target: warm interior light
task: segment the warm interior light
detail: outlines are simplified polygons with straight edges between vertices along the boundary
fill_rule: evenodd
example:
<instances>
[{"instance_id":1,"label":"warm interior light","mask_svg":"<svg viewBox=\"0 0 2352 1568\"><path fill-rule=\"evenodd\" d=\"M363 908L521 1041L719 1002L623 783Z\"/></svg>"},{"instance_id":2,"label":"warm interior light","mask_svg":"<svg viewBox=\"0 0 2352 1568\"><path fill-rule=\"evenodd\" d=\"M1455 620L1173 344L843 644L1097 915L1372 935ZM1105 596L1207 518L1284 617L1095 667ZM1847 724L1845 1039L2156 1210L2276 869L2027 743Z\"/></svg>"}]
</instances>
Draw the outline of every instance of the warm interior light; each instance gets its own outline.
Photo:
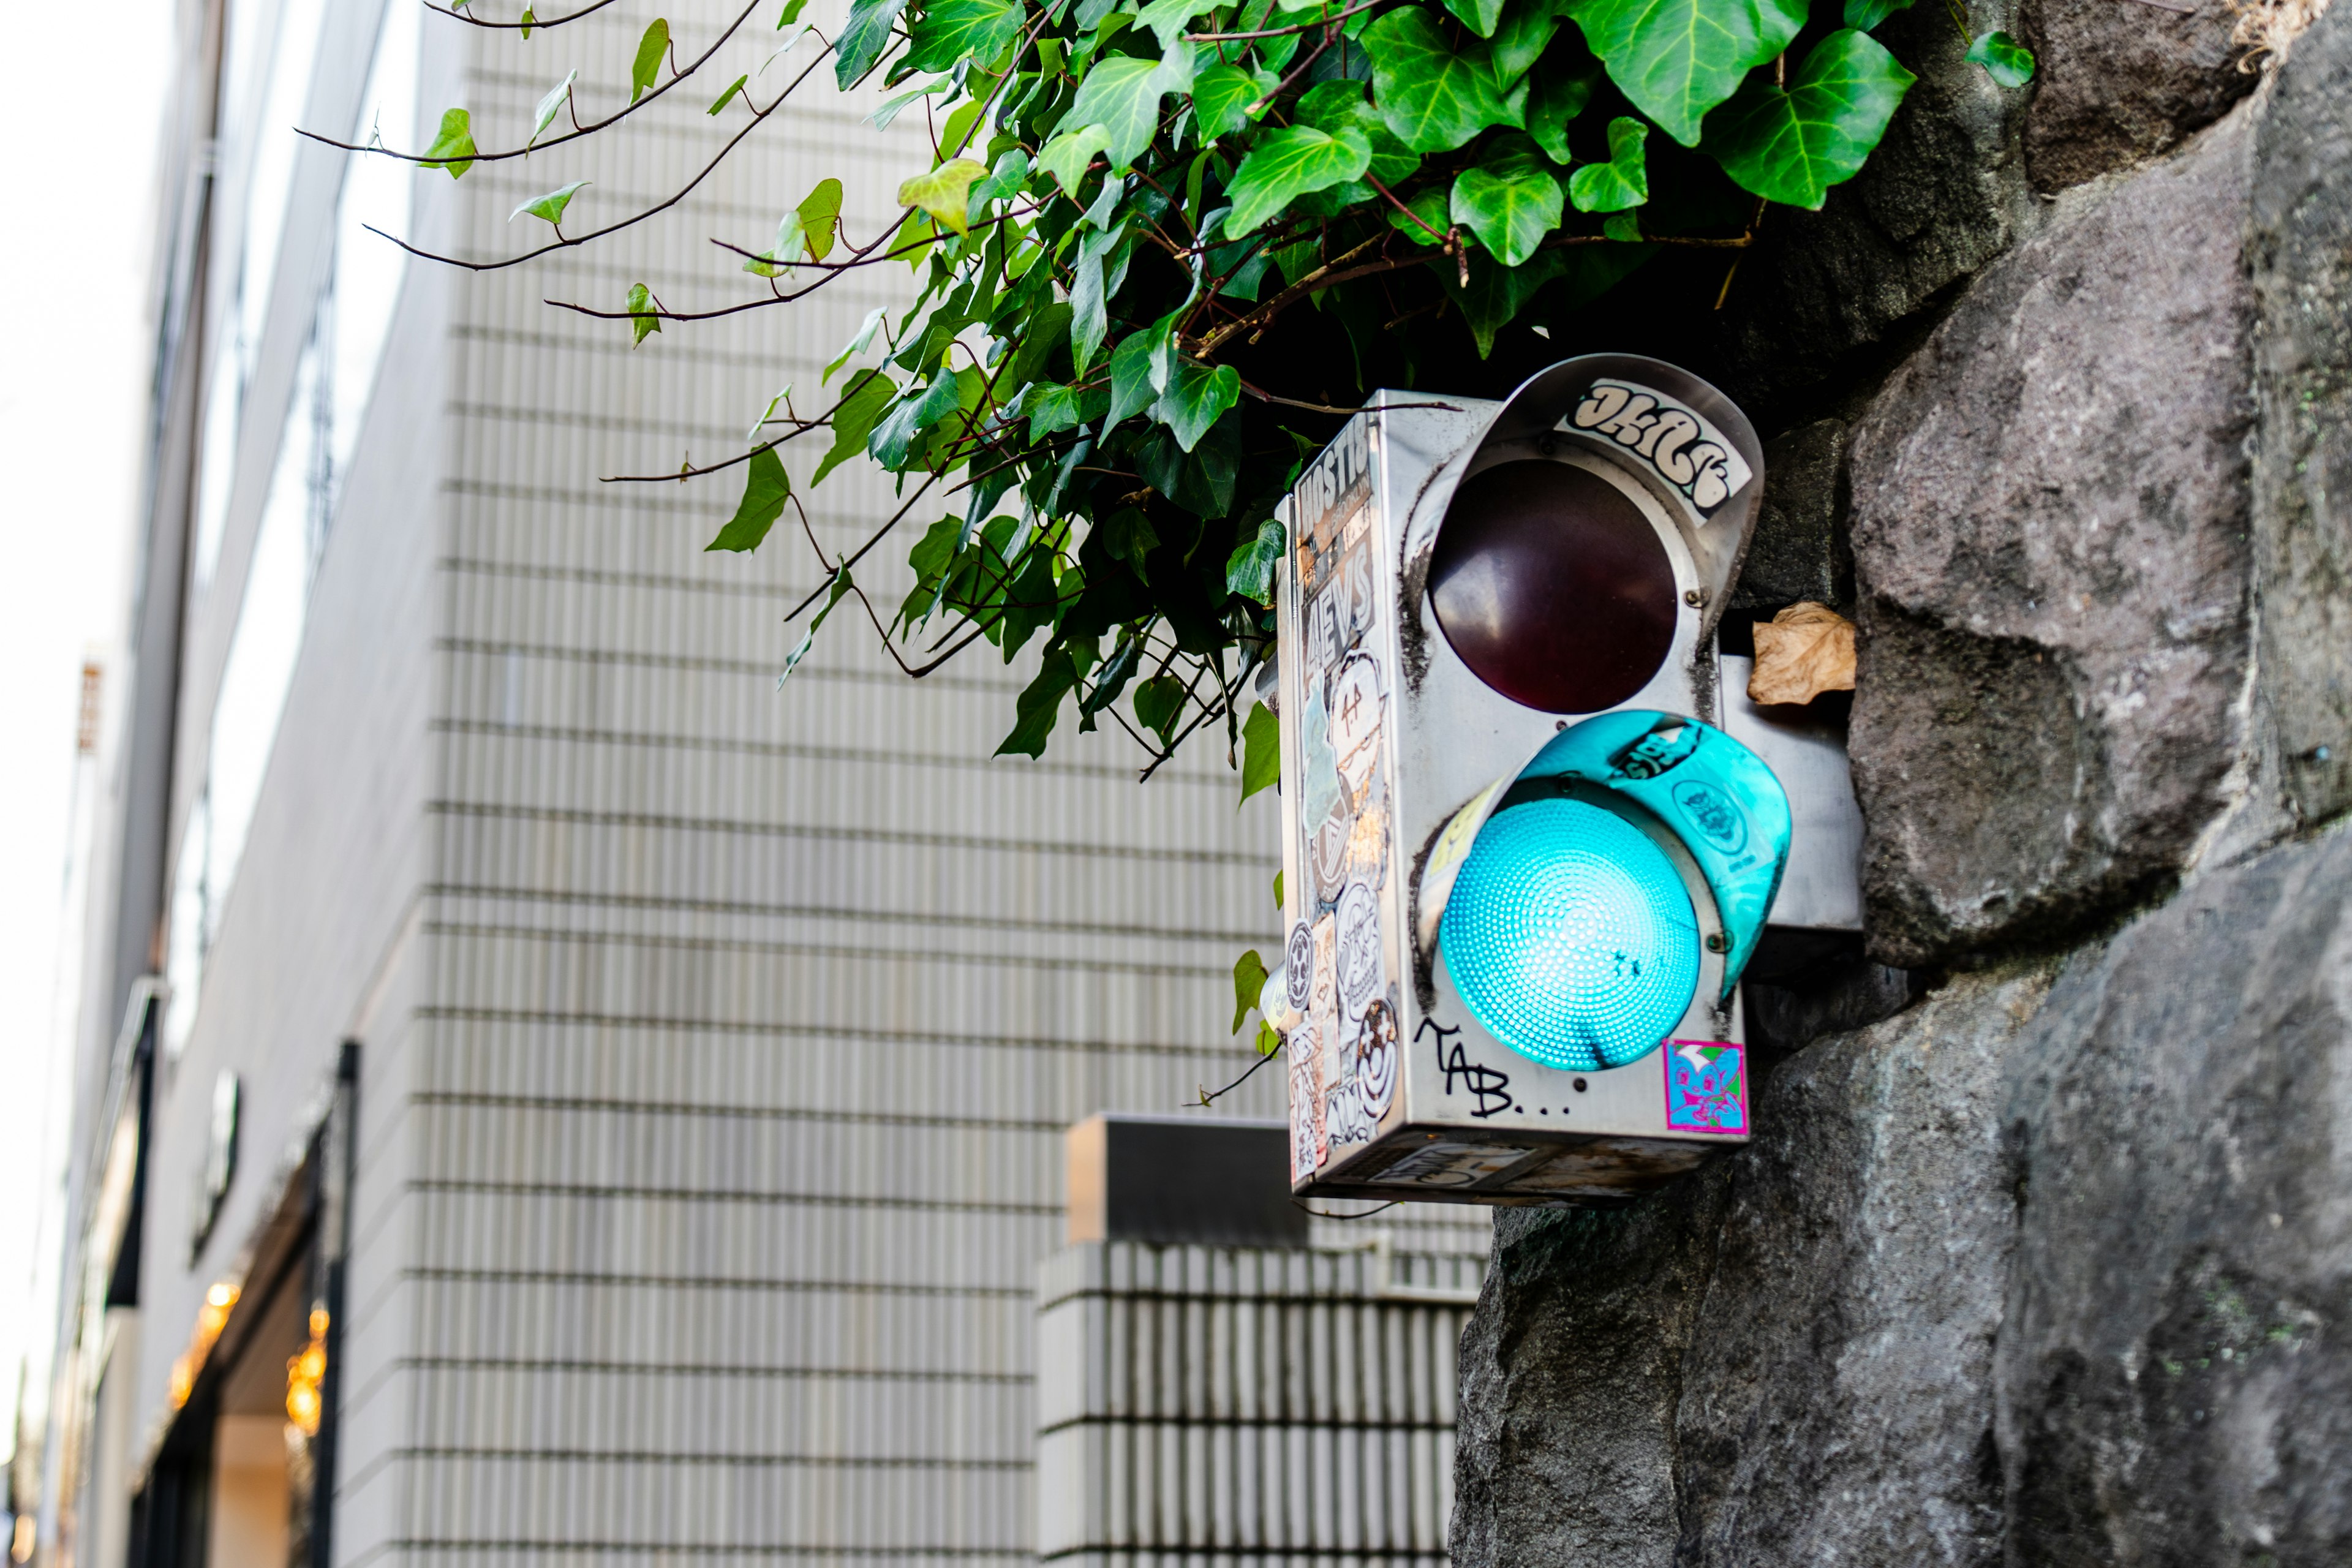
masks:
<instances>
[{"instance_id":1,"label":"warm interior light","mask_svg":"<svg viewBox=\"0 0 2352 1568\"><path fill-rule=\"evenodd\" d=\"M1440 946L1448 972L1470 1013L1496 1038L1528 1058L1557 1068L1590 1071L1625 1065L1654 1051L1684 1016L1696 990L1701 944L1689 894L1667 856L1637 828L1611 812L1579 799L1555 798L1509 806L1482 827L1441 916Z\"/></svg>"}]
</instances>

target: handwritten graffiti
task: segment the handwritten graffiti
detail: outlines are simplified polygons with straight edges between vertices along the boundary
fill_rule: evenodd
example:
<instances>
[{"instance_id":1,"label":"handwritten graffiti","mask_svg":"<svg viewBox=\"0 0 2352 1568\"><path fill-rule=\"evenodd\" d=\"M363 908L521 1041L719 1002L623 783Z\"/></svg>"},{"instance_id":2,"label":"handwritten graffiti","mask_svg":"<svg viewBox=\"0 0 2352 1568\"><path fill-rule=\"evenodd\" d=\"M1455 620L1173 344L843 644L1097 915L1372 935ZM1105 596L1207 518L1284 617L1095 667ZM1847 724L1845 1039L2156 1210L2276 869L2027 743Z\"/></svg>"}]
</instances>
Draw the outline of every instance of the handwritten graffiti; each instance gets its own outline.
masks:
<instances>
[{"instance_id":1,"label":"handwritten graffiti","mask_svg":"<svg viewBox=\"0 0 2352 1568\"><path fill-rule=\"evenodd\" d=\"M1465 1092L1475 1100L1470 1114L1483 1120L1514 1108L1507 1089L1509 1076L1499 1069L1471 1062L1457 1037L1462 1030L1438 1025L1433 1019L1423 1018L1416 1033L1416 1042L1425 1036L1434 1038L1438 1068L1443 1079L1443 1091L1448 1098L1458 1092Z\"/></svg>"},{"instance_id":2,"label":"handwritten graffiti","mask_svg":"<svg viewBox=\"0 0 2352 1568\"><path fill-rule=\"evenodd\" d=\"M1629 384L1596 381L1570 416L1574 428L1605 436L1643 460L1668 484L1688 499L1702 516L1710 515L1748 481L1752 472L1730 442L1701 416L1655 390Z\"/></svg>"}]
</instances>

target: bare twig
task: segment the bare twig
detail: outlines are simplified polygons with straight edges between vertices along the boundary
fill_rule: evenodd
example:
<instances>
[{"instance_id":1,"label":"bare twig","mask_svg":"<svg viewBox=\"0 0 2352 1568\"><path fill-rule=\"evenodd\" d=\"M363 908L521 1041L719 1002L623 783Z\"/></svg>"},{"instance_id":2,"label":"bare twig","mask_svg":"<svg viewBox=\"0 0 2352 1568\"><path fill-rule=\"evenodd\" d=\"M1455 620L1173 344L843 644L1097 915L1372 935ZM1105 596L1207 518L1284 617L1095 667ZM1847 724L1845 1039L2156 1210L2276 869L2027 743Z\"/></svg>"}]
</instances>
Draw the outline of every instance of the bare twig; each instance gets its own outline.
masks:
<instances>
[{"instance_id":1,"label":"bare twig","mask_svg":"<svg viewBox=\"0 0 2352 1568\"><path fill-rule=\"evenodd\" d=\"M1286 27L1227 33L1186 34L1187 40L1196 43L1238 41L1286 36L1312 31L1318 27L1330 26L1380 4L1381 0L1360 0L1358 4L1328 17Z\"/></svg>"},{"instance_id":2,"label":"bare twig","mask_svg":"<svg viewBox=\"0 0 2352 1568\"><path fill-rule=\"evenodd\" d=\"M373 153L413 163L437 166L451 163L495 163L522 157L556 147L602 131L649 105L676 85L692 75L740 30L757 7L760 0L754 0L684 72L677 69L672 41L671 78L606 118L581 128L574 111L575 131L517 149L491 153L477 152L467 159L435 158L425 153L401 153L377 145L352 143L297 128L298 135L340 150ZM599 0L599 4L574 15L582 16L613 0ZM462 18L484 27L510 26L476 21L470 17ZM428 3L428 9L444 10Z\"/></svg>"},{"instance_id":3,"label":"bare twig","mask_svg":"<svg viewBox=\"0 0 2352 1568\"><path fill-rule=\"evenodd\" d=\"M476 27L491 30L551 29L583 18L613 5L616 0L597 0L577 11L550 19L534 18L528 22L500 23L483 20L455 5L433 4L433 0L423 0L427 9L466 23Z\"/></svg>"}]
</instances>

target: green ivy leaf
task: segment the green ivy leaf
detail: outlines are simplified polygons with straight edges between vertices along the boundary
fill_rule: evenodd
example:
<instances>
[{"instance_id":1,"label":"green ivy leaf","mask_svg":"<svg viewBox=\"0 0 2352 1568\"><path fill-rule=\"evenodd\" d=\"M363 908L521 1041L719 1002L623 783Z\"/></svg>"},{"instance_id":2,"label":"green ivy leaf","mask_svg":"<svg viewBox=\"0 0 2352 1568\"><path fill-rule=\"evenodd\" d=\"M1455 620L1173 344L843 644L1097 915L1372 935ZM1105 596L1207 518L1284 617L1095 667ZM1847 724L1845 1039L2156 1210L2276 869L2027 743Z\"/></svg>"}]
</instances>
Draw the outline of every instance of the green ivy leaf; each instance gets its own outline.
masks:
<instances>
[{"instance_id":1,"label":"green ivy leaf","mask_svg":"<svg viewBox=\"0 0 2352 1568\"><path fill-rule=\"evenodd\" d=\"M1275 874L1272 884L1273 901L1277 909L1281 909L1285 904L1284 883L1284 872L1278 869Z\"/></svg>"},{"instance_id":2,"label":"green ivy leaf","mask_svg":"<svg viewBox=\"0 0 2352 1568\"><path fill-rule=\"evenodd\" d=\"M1116 346L1109 363L1110 395L1108 422L1112 426L1154 405L1166 384L1163 355L1155 352L1160 346L1152 331L1146 330L1131 332Z\"/></svg>"},{"instance_id":3,"label":"green ivy leaf","mask_svg":"<svg viewBox=\"0 0 2352 1568\"><path fill-rule=\"evenodd\" d=\"M1566 129L1588 106L1600 75L1597 67L1572 73L1548 73L1534 80L1526 113L1526 130L1554 163L1564 166L1573 162Z\"/></svg>"},{"instance_id":4,"label":"green ivy leaf","mask_svg":"<svg viewBox=\"0 0 2352 1568\"><path fill-rule=\"evenodd\" d=\"M1963 58L1980 66L1994 81L2005 89L2021 88L2032 80L2037 65L2033 53L2004 31L1989 31L1976 37Z\"/></svg>"},{"instance_id":5,"label":"green ivy leaf","mask_svg":"<svg viewBox=\"0 0 2352 1568\"><path fill-rule=\"evenodd\" d=\"M824 603L812 618L800 641L787 656L777 683L777 690L782 691L792 674L812 649L815 634L834 609L851 590L853 583L847 564L844 563L835 568L830 578L830 588Z\"/></svg>"},{"instance_id":6,"label":"green ivy leaf","mask_svg":"<svg viewBox=\"0 0 2352 1568\"><path fill-rule=\"evenodd\" d=\"M1283 1037L1269 1024L1262 1020L1254 1044L1257 1053L1262 1058L1270 1057L1282 1048L1284 1042Z\"/></svg>"},{"instance_id":7,"label":"green ivy leaf","mask_svg":"<svg viewBox=\"0 0 2352 1568\"><path fill-rule=\"evenodd\" d=\"M808 0L789 0L782 8L776 25L776 30L781 31L798 19L805 8Z\"/></svg>"},{"instance_id":8,"label":"green ivy leaf","mask_svg":"<svg viewBox=\"0 0 2352 1568\"><path fill-rule=\"evenodd\" d=\"M1489 255L1475 252L1467 258L1469 283L1465 289L1458 282L1456 267L1451 258L1439 258L1436 264L1445 293L1461 310L1482 359L1489 355L1499 330L1515 320L1538 291L1561 270L1563 264L1559 251L1541 251L1517 268L1504 267Z\"/></svg>"},{"instance_id":9,"label":"green ivy leaf","mask_svg":"<svg viewBox=\"0 0 2352 1568\"><path fill-rule=\"evenodd\" d=\"M631 76L632 89L630 100L633 104L656 84L663 59L668 49L670 40L668 25L665 18L656 18L650 24L642 37L633 63Z\"/></svg>"},{"instance_id":10,"label":"green ivy leaf","mask_svg":"<svg viewBox=\"0 0 2352 1568\"><path fill-rule=\"evenodd\" d=\"M1098 387L1081 392L1067 386L1055 385L1040 388L1024 406L1030 418L1029 431L1032 443L1039 442L1053 434L1088 424L1101 417L1108 410L1108 391Z\"/></svg>"},{"instance_id":11,"label":"green ivy leaf","mask_svg":"<svg viewBox=\"0 0 2352 1568\"><path fill-rule=\"evenodd\" d=\"M1810 52L1785 92L1759 75L1709 124L1708 148L1737 184L1755 195L1811 210L1821 209L1828 188L1855 174L1882 137L1906 90L1916 79L1877 42L1859 31L1843 30L1829 35Z\"/></svg>"},{"instance_id":12,"label":"green ivy leaf","mask_svg":"<svg viewBox=\"0 0 2352 1568\"><path fill-rule=\"evenodd\" d=\"M1229 557L1226 569L1226 591L1262 605L1270 604L1274 574L1286 547L1284 528L1278 521L1269 519L1261 523L1255 534L1234 550Z\"/></svg>"},{"instance_id":13,"label":"green ivy leaf","mask_svg":"<svg viewBox=\"0 0 2352 1568\"><path fill-rule=\"evenodd\" d=\"M648 334L661 331L659 317L651 313L658 309L646 285L641 282L631 285L625 298L625 310L632 312L633 348L643 342Z\"/></svg>"},{"instance_id":14,"label":"green ivy leaf","mask_svg":"<svg viewBox=\"0 0 2352 1568\"><path fill-rule=\"evenodd\" d=\"M1749 71L1782 51L1802 26L1807 13L1806 0L1570 0L1570 12L1610 76L1632 103L1684 145L1697 145L1705 115L1731 97Z\"/></svg>"},{"instance_id":15,"label":"green ivy leaf","mask_svg":"<svg viewBox=\"0 0 2352 1568\"><path fill-rule=\"evenodd\" d=\"M1431 186L1416 194L1404 204L1411 215L1388 205L1385 214L1388 223L1417 244L1425 247L1442 244L1451 223L1449 193L1445 186Z\"/></svg>"},{"instance_id":16,"label":"green ivy leaf","mask_svg":"<svg viewBox=\"0 0 2352 1568\"><path fill-rule=\"evenodd\" d=\"M473 163L478 150L470 132L470 118L467 110L454 108L446 111L440 122L436 138L419 161L422 167L447 170L453 179L461 178Z\"/></svg>"},{"instance_id":17,"label":"green ivy leaf","mask_svg":"<svg viewBox=\"0 0 2352 1568\"><path fill-rule=\"evenodd\" d=\"M869 433L866 444L868 452L887 469L902 470L915 447L917 437L958 408L960 400L957 376L944 366L936 373L929 383L918 391L910 386Z\"/></svg>"},{"instance_id":18,"label":"green ivy leaf","mask_svg":"<svg viewBox=\"0 0 2352 1568\"><path fill-rule=\"evenodd\" d=\"M1066 646L1049 646L1043 657L1038 674L1016 700L1016 724L996 749L995 755L1024 754L1034 759L1041 755L1055 723L1063 699L1077 685L1078 674L1075 661Z\"/></svg>"},{"instance_id":19,"label":"green ivy leaf","mask_svg":"<svg viewBox=\"0 0 2352 1568\"><path fill-rule=\"evenodd\" d=\"M877 307L866 316L857 333L825 367L821 376L821 384L829 382L834 374L851 358L867 350L887 312L887 307Z\"/></svg>"},{"instance_id":20,"label":"green ivy leaf","mask_svg":"<svg viewBox=\"0 0 2352 1568\"><path fill-rule=\"evenodd\" d=\"M744 492L734 515L706 548L706 552L727 551L748 552L757 549L783 510L792 491L789 478L772 447L757 449L750 458Z\"/></svg>"},{"instance_id":21,"label":"green ivy leaf","mask_svg":"<svg viewBox=\"0 0 2352 1568\"><path fill-rule=\"evenodd\" d=\"M794 210L808 255L813 261L823 262L833 248L838 216L843 205L844 186L838 178L829 177L821 181Z\"/></svg>"},{"instance_id":22,"label":"green ivy leaf","mask_svg":"<svg viewBox=\"0 0 2352 1568\"><path fill-rule=\"evenodd\" d=\"M892 40L894 26L908 0L856 0L840 34L835 41L836 85L845 92L870 70Z\"/></svg>"},{"instance_id":23,"label":"green ivy leaf","mask_svg":"<svg viewBox=\"0 0 2352 1568\"><path fill-rule=\"evenodd\" d=\"M1242 770L1241 801L1246 802L1251 796L1278 782L1280 767L1279 727L1276 715L1262 702L1255 703L1243 727L1244 756Z\"/></svg>"},{"instance_id":24,"label":"green ivy leaf","mask_svg":"<svg viewBox=\"0 0 2352 1568\"><path fill-rule=\"evenodd\" d=\"M526 214L542 218L552 226L559 226L565 209L575 194L592 181L581 180L522 203L510 212L509 221Z\"/></svg>"},{"instance_id":25,"label":"green ivy leaf","mask_svg":"<svg viewBox=\"0 0 2352 1568\"><path fill-rule=\"evenodd\" d=\"M896 195L899 205L921 210L937 222L961 235L967 231L967 198L971 183L987 174L986 166L974 160L959 157L928 173L902 182Z\"/></svg>"},{"instance_id":26,"label":"green ivy leaf","mask_svg":"<svg viewBox=\"0 0 2352 1568\"><path fill-rule=\"evenodd\" d=\"M1450 206L1451 219L1465 226L1503 267L1516 268L1536 254L1545 237L1559 226L1565 207L1559 184L1536 145L1524 136L1505 137L1477 163L1461 172L1453 184Z\"/></svg>"},{"instance_id":27,"label":"green ivy leaf","mask_svg":"<svg viewBox=\"0 0 2352 1568\"><path fill-rule=\"evenodd\" d=\"M1104 549L1111 558L1127 565L1139 582L1148 582L1145 560L1160 542L1145 513L1134 507L1125 507L1112 513L1103 523Z\"/></svg>"},{"instance_id":28,"label":"green ivy leaf","mask_svg":"<svg viewBox=\"0 0 2352 1568\"><path fill-rule=\"evenodd\" d=\"M1444 0L1446 9L1480 38L1494 37L1503 9L1504 0Z\"/></svg>"},{"instance_id":29,"label":"green ivy leaf","mask_svg":"<svg viewBox=\"0 0 2352 1568\"><path fill-rule=\"evenodd\" d=\"M1913 0L1844 0L1843 20L1846 27L1863 31L1871 31L1897 11L1907 9Z\"/></svg>"},{"instance_id":30,"label":"green ivy leaf","mask_svg":"<svg viewBox=\"0 0 2352 1568\"><path fill-rule=\"evenodd\" d=\"M536 108L532 131L526 142L526 149L533 144L553 121L570 98L579 73L576 68L541 99Z\"/></svg>"},{"instance_id":31,"label":"green ivy leaf","mask_svg":"<svg viewBox=\"0 0 2352 1568\"><path fill-rule=\"evenodd\" d=\"M1109 135L1102 126L1090 124L1056 136L1047 142L1038 153L1037 165L1050 174L1075 202L1076 191L1093 160L1108 144Z\"/></svg>"},{"instance_id":32,"label":"green ivy leaf","mask_svg":"<svg viewBox=\"0 0 2352 1568\"><path fill-rule=\"evenodd\" d=\"M1339 137L1303 124L1275 131L1261 138L1240 166L1226 189L1233 205L1223 229L1229 238L1244 236L1278 214L1296 197L1355 180L1364 174L1371 162L1369 145L1360 138Z\"/></svg>"},{"instance_id":33,"label":"green ivy leaf","mask_svg":"<svg viewBox=\"0 0 2352 1568\"><path fill-rule=\"evenodd\" d=\"M1649 198L1644 153L1648 126L1632 117L1617 117L1611 121L1608 131L1611 154L1608 162L1588 164L1575 171L1570 181L1570 196L1578 210L1588 213L1614 213L1644 204Z\"/></svg>"},{"instance_id":34,"label":"green ivy leaf","mask_svg":"<svg viewBox=\"0 0 2352 1568\"><path fill-rule=\"evenodd\" d=\"M1375 100L1390 128L1410 150L1425 153L1460 147L1487 126L1513 120L1486 61L1452 51L1428 11L1409 5L1382 15L1366 32L1363 40L1371 61Z\"/></svg>"},{"instance_id":35,"label":"green ivy leaf","mask_svg":"<svg viewBox=\"0 0 2352 1568\"><path fill-rule=\"evenodd\" d=\"M1136 16L1137 26L1154 33L1164 53L1176 46L1194 18L1212 8L1207 0L1152 0Z\"/></svg>"},{"instance_id":36,"label":"green ivy leaf","mask_svg":"<svg viewBox=\"0 0 2352 1568\"><path fill-rule=\"evenodd\" d=\"M1146 150L1157 130L1161 100L1168 89L1164 61L1129 56L1115 56L1097 60L1086 73L1065 123L1076 128L1099 125L1104 134L1104 147L1114 173L1126 169Z\"/></svg>"},{"instance_id":37,"label":"green ivy leaf","mask_svg":"<svg viewBox=\"0 0 2352 1568\"><path fill-rule=\"evenodd\" d=\"M1191 453L1216 421L1240 400L1240 373L1232 365L1211 366L1202 363L1179 361L1171 370L1165 388L1153 411L1154 417L1171 431L1183 452Z\"/></svg>"},{"instance_id":38,"label":"green ivy leaf","mask_svg":"<svg viewBox=\"0 0 2352 1568\"><path fill-rule=\"evenodd\" d=\"M1269 973L1259 952L1254 949L1243 953L1233 968L1233 977L1235 1011L1229 1033L1239 1033L1249 1013L1255 1008L1269 977Z\"/></svg>"},{"instance_id":39,"label":"green ivy leaf","mask_svg":"<svg viewBox=\"0 0 2352 1568\"><path fill-rule=\"evenodd\" d=\"M1005 150L996 158L987 177L974 185L967 199L976 204L1017 195L1026 183L1031 165L1027 153L1019 147Z\"/></svg>"},{"instance_id":40,"label":"green ivy leaf","mask_svg":"<svg viewBox=\"0 0 2352 1568\"><path fill-rule=\"evenodd\" d=\"M749 79L748 74L739 76L709 107L706 111L709 116L717 116L747 86Z\"/></svg>"},{"instance_id":41,"label":"green ivy leaf","mask_svg":"<svg viewBox=\"0 0 2352 1568\"><path fill-rule=\"evenodd\" d=\"M1198 73L1192 89L1198 136L1203 144L1244 129L1249 123L1247 110L1276 87L1279 80L1269 72L1223 64Z\"/></svg>"},{"instance_id":42,"label":"green ivy leaf","mask_svg":"<svg viewBox=\"0 0 2352 1568\"><path fill-rule=\"evenodd\" d=\"M1498 87L1507 89L1527 73L1542 56L1564 20L1549 0L1513 0L1492 36L1492 68Z\"/></svg>"},{"instance_id":43,"label":"green ivy leaf","mask_svg":"<svg viewBox=\"0 0 2352 1568\"><path fill-rule=\"evenodd\" d=\"M1621 242L1636 243L1643 239L1638 212L1629 210L1608 215L1602 222L1602 232L1605 237Z\"/></svg>"},{"instance_id":44,"label":"green ivy leaf","mask_svg":"<svg viewBox=\"0 0 2352 1568\"><path fill-rule=\"evenodd\" d=\"M1183 682L1171 675L1160 675L1145 681L1136 689L1133 702L1136 717L1143 728L1159 737L1163 747L1170 744L1187 700L1187 692Z\"/></svg>"},{"instance_id":45,"label":"green ivy leaf","mask_svg":"<svg viewBox=\"0 0 2352 1568\"><path fill-rule=\"evenodd\" d=\"M906 70L946 72L966 58L978 66L995 59L1019 32L1024 16L1022 0L927 0L912 26L910 47L902 63Z\"/></svg>"},{"instance_id":46,"label":"green ivy leaf","mask_svg":"<svg viewBox=\"0 0 2352 1568\"><path fill-rule=\"evenodd\" d=\"M875 369L861 369L854 374L831 418L835 442L810 479L813 487L841 463L865 454L873 427L896 397L898 389L886 374Z\"/></svg>"},{"instance_id":47,"label":"green ivy leaf","mask_svg":"<svg viewBox=\"0 0 2352 1568\"><path fill-rule=\"evenodd\" d=\"M1364 83L1353 79L1339 79L1317 84L1299 97L1292 115L1295 121L1344 139L1360 139L1368 144L1372 157L1368 170L1372 178L1391 186L1409 178L1419 167L1423 160L1391 132L1379 111L1364 100ZM1375 199L1369 190L1357 195L1356 200Z\"/></svg>"},{"instance_id":48,"label":"green ivy leaf","mask_svg":"<svg viewBox=\"0 0 2352 1568\"><path fill-rule=\"evenodd\" d=\"M527 43L537 23L534 8L526 5L519 20L520 33L521 39Z\"/></svg>"}]
</instances>

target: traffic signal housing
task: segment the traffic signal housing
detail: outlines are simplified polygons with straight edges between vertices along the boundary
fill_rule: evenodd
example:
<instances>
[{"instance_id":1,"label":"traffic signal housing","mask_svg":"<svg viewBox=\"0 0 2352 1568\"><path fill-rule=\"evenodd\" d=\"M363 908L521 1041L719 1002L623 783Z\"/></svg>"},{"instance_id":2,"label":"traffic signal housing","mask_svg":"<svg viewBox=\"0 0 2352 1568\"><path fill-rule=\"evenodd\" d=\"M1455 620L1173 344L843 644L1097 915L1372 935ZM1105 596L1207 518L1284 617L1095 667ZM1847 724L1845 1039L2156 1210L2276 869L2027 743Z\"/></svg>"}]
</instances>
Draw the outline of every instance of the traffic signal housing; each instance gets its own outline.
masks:
<instances>
[{"instance_id":1,"label":"traffic signal housing","mask_svg":"<svg viewBox=\"0 0 2352 1568\"><path fill-rule=\"evenodd\" d=\"M1715 629L1749 537L1762 485L1762 454L1748 418L1706 382L1654 359L1604 354L1567 361L1533 377L1503 403L1380 393L1304 472L1282 512L1289 544L1277 585L1286 942L1263 1009L1286 1037L1294 1191L1335 1196L1571 1203L1622 1202L1748 1136L1748 1071L1738 980L1763 934L1790 852L1790 805L1769 767L1724 730Z\"/></svg>"}]
</instances>

